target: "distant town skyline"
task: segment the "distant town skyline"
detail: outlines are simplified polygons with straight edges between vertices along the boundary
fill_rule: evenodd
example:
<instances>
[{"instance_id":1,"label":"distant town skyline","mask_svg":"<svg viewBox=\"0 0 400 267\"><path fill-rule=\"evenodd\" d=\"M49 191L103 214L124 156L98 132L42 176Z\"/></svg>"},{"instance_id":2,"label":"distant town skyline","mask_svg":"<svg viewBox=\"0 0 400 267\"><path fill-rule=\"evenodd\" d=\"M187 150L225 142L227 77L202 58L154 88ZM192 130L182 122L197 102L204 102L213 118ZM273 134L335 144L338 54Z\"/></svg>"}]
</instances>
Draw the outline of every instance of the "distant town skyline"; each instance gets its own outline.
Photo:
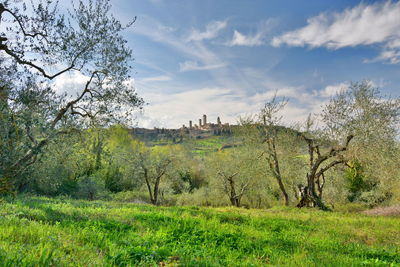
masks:
<instances>
[{"instance_id":1,"label":"distant town skyline","mask_svg":"<svg viewBox=\"0 0 400 267\"><path fill-rule=\"evenodd\" d=\"M133 75L133 84L147 103L142 114L137 114L137 126L149 128L158 127L177 128L206 113L211 120L219 116L224 122L236 123L237 117L255 113L276 93L280 96L287 96L289 102L283 114L287 123L305 120L309 113L316 113L337 92L348 87L349 83L368 79L386 95L399 96L400 72L400 1L360 1L348 0L326 1L314 0L304 1L288 0L256 1L235 0L205 1L187 0L111 0L114 15L126 23L136 15L137 19L132 27L124 32L136 60L132 61ZM57 82L64 85L79 81L79 77L71 76Z\"/></svg>"}]
</instances>

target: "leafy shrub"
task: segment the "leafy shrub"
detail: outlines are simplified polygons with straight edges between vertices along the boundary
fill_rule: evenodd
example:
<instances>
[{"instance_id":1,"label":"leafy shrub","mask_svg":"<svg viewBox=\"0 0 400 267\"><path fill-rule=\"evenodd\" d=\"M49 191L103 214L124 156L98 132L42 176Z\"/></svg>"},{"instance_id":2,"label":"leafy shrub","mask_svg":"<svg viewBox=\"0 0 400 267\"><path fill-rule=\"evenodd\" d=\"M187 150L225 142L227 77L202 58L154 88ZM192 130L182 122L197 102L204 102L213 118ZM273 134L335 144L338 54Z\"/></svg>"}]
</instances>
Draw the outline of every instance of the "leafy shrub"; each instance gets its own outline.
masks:
<instances>
[{"instance_id":1,"label":"leafy shrub","mask_svg":"<svg viewBox=\"0 0 400 267\"><path fill-rule=\"evenodd\" d=\"M376 190L372 190L367 192L363 192L360 196L358 200L367 204L371 207L374 207L383 203L387 201L391 198L392 195L388 192L382 192L381 190L377 189Z\"/></svg>"},{"instance_id":2,"label":"leafy shrub","mask_svg":"<svg viewBox=\"0 0 400 267\"><path fill-rule=\"evenodd\" d=\"M105 171L105 178L104 176L105 184L105 188L114 193L120 192L123 191L124 187L122 183L123 177L123 175L120 170L118 166L116 166L110 165Z\"/></svg>"},{"instance_id":3,"label":"leafy shrub","mask_svg":"<svg viewBox=\"0 0 400 267\"><path fill-rule=\"evenodd\" d=\"M214 192L208 188L204 187L197 190L196 190L192 193L184 193L180 195L178 195L177 200L177 205L192 206L225 206L230 205L228 200L223 194L222 196L216 192Z\"/></svg>"},{"instance_id":4,"label":"leafy shrub","mask_svg":"<svg viewBox=\"0 0 400 267\"><path fill-rule=\"evenodd\" d=\"M96 199L99 191L101 191L103 187L105 186L100 183L92 176L84 176L80 178L79 179L78 185L79 187L78 191L75 196L79 198L87 199L92 200Z\"/></svg>"},{"instance_id":5,"label":"leafy shrub","mask_svg":"<svg viewBox=\"0 0 400 267\"><path fill-rule=\"evenodd\" d=\"M373 181L365 176L364 171L362 166L359 162L355 160L355 161L349 163L350 167L345 170L345 176L347 183L347 188L349 192L348 199L351 202L355 202L353 201L359 200L360 196L365 192L371 191L372 189L376 187L376 182ZM367 200L363 202L368 202Z\"/></svg>"},{"instance_id":6,"label":"leafy shrub","mask_svg":"<svg viewBox=\"0 0 400 267\"><path fill-rule=\"evenodd\" d=\"M147 192L143 191L124 191L114 194L112 197L113 200L122 202L141 203L150 203L150 200Z\"/></svg>"}]
</instances>

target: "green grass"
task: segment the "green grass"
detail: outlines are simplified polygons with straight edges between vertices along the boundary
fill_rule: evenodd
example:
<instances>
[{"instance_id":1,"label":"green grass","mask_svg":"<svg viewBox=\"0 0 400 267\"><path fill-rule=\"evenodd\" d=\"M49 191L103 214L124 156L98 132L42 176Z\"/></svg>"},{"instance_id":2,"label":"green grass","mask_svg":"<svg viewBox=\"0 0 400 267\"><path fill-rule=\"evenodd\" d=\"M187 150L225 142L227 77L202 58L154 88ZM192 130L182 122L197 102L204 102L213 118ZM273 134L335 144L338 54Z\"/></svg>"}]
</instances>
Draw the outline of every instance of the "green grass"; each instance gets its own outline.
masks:
<instances>
[{"instance_id":1,"label":"green grass","mask_svg":"<svg viewBox=\"0 0 400 267\"><path fill-rule=\"evenodd\" d=\"M211 152L215 152L222 148L224 145L228 145L233 143L233 139L232 137L220 136L212 136L205 138L201 139L197 139L187 140L186 143L189 147L190 145L190 150L194 153L198 155L205 155Z\"/></svg>"},{"instance_id":2,"label":"green grass","mask_svg":"<svg viewBox=\"0 0 400 267\"><path fill-rule=\"evenodd\" d=\"M161 207L144 205L97 201L91 202L66 199L51 199L39 197L20 197L16 200L0 203L0 266L155 266L159 265L182 266L263 266L267 265L280 266L400 266L400 220L395 218L369 217L360 214L330 213L313 210L300 210L293 208L279 208L267 210L251 210L231 208Z\"/></svg>"}]
</instances>

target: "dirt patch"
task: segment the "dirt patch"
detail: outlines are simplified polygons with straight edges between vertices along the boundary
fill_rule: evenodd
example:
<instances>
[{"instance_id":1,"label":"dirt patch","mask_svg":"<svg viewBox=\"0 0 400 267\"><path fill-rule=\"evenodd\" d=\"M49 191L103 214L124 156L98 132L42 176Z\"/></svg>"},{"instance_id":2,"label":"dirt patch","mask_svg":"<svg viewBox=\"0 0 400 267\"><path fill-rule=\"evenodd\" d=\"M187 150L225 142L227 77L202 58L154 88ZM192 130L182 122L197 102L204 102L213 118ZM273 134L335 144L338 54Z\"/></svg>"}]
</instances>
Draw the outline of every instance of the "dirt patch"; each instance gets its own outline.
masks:
<instances>
[{"instance_id":1,"label":"dirt patch","mask_svg":"<svg viewBox=\"0 0 400 267\"><path fill-rule=\"evenodd\" d=\"M362 213L369 215L376 216L387 216L400 217L400 205L394 205L396 206L384 207L379 207L364 211Z\"/></svg>"}]
</instances>

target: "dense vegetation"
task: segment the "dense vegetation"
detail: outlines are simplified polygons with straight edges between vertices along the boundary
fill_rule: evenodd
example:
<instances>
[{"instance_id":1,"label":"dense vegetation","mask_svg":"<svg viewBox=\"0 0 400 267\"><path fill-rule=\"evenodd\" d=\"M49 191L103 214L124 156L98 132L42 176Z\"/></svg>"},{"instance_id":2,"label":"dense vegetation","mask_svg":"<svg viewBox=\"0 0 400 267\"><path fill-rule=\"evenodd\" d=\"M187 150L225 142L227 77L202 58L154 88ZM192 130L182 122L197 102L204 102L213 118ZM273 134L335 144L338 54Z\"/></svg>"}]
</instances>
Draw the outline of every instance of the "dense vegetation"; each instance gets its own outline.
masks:
<instances>
[{"instance_id":1,"label":"dense vegetation","mask_svg":"<svg viewBox=\"0 0 400 267\"><path fill-rule=\"evenodd\" d=\"M344 94L350 106L361 100L371 102L367 105L358 109L359 117L351 116L347 124L341 123L342 128L328 127L316 129L296 127L283 127L274 122L277 114L262 110L259 115L261 122L256 117L241 119L232 136L215 136L204 139L191 139L184 136L181 143L164 142L144 143L136 139L125 126L99 127L84 129L54 139L41 152L34 164L25 169L24 173L13 178L12 187L18 192L26 192L49 196L67 195L75 198L132 201L150 203L157 205L244 206L254 208L264 208L284 204L294 206L307 201L301 194L301 189L306 187L311 174L316 198L320 203L309 202L322 209L331 209L338 205L350 202L360 203L370 207L398 203L400 197L399 184L399 145L397 137L398 101L381 99L377 91L368 82L353 85L351 91L345 92L333 99L323 112L336 112L333 106L340 98L342 107ZM394 114L383 114L388 106ZM343 143L348 130L353 134ZM269 105L281 105L275 98ZM375 110L370 110L376 100ZM368 120L364 125L362 120Z\"/></svg>"},{"instance_id":2,"label":"dense vegetation","mask_svg":"<svg viewBox=\"0 0 400 267\"><path fill-rule=\"evenodd\" d=\"M3 204L0 208L0 261L3 266L140 266L175 265L192 266L264 266L269 264L283 266L396 266L400 263L400 244L398 239L400 224L398 219L343 213L328 213L315 210L301 210L290 208L281 208L266 210L251 210L232 208L164 207L156 207L138 204L124 204L112 202L74 200L62 198L53 199L43 198L20 198Z\"/></svg>"},{"instance_id":3,"label":"dense vegetation","mask_svg":"<svg viewBox=\"0 0 400 267\"><path fill-rule=\"evenodd\" d=\"M316 207L328 211L338 204L357 202L372 206L396 203L400 200L399 131L400 100L384 96L368 81L355 83L332 98L322 109L321 114L312 114L306 122L288 126L281 115L287 102L285 98L266 99L265 105L258 113L246 118L238 118L238 125L231 130L232 136L216 136L198 140L190 139L182 131L179 144L162 141L143 143L130 134L129 127L133 110L142 108L143 101L129 83L129 63L131 52L120 33L126 28L110 14L110 3L106 0L96 0L87 5L81 3L72 9L68 18L57 10L57 4L50 2L35 4L29 9L17 1L7 1L0 5L1 23L6 29L1 38L0 107L0 190L4 195L27 192L49 196L67 195L75 198L96 199L116 199L151 203L157 205L186 205L268 207L281 203L301 207ZM87 81L78 86L76 96L60 93L54 81L67 74L76 75ZM54 75L48 72L58 68Z\"/></svg>"},{"instance_id":4,"label":"dense vegetation","mask_svg":"<svg viewBox=\"0 0 400 267\"><path fill-rule=\"evenodd\" d=\"M75 198L96 199L116 199L151 203L157 205L186 205L268 207L281 203L301 207L317 207L323 210L331 210L337 203L358 202L371 206L397 203L400 199L399 136L400 100L384 96L368 81L355 83L335 96L323 106L320 114L312 114L306 122L288 126L282 116L287 100L283 98L266 99L265 106L255 115L238 119L238 125L230 130L234 135L195 140L187 138L182 131L179 144L164 142L143 143L132 136L129 130L133 110L142 108L143 101L137 94L129 81L131 53L120 33L135 21L124 26L110 14L111 4L106 0L90 1L89 6L81 2L66 15L58 11L57 4L50 1L32 5L31 11L21 2L9 0L0 5L1 23L5 28L0 41L0 193L5 195L26 192L49 196L67 195ZM76 96L68 92L60 93L55 81L68 73L82 78L83 84L76 84Z\"/></svg>"},{"instance_id":5,"label":"dense vegetation","mask_svg":"<svg viewBox=\"0 0 400 267\"><path fill-rule=\"evenodd\" d=\"M133 111L142 108L143 101L132 87L129 69L132 54L120 32L135 21L124 26L109 13L111 6L108 0L89 1L88 6L81 2L64 15L51 0L34 4L30 10L22 1L7 0L0 4L0 26L6 30L0 34L0 197L0 263L6 266L102 265L111 266L182 264L192 266L275 265L314 266L337 265L399 265L399 220L394 218L373 218L362 215L320 211L339 210L344 206L356 207L360 210L376 206L390 206L400 203L400 152L399 133L400 99L384 96L368 81L354 83L323 105L321 114L311 114L307 121L289 126L282 116L287 100L283 98L266 99L265 106L256 114L238 120L238 125L229 130L230 136L213 136L203 139L191 139L183 134L178 141L141 142L131 134ZM67 74L85 81L74 85L75 94L57 86L57 81ZM320 209L298 209L294 207L316 207Z\"/></svg>"}]
</instances>

